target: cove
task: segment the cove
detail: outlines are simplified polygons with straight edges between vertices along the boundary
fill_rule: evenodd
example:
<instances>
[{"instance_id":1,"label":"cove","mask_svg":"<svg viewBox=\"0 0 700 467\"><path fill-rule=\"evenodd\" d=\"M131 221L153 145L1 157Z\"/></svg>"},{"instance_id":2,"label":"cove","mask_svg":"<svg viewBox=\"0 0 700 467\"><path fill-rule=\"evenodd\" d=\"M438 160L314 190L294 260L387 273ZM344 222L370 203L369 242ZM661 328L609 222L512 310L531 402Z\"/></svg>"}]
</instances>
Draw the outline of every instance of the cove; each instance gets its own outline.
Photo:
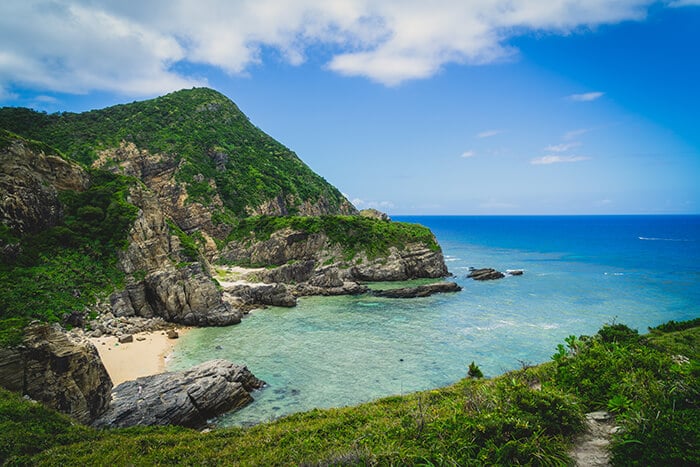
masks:
<instances>
[{"instance_id":1,"label":"cove","mask_svg":"<svg viewBox=\"0 0 700 467\"><path fill-rule=\"evenodd\" d=\"M303 410L350 405L394 394L400 394L447 385L465 376L468 364L474 360L488 377L522 366L547 361L567 335L594 334L604 323L623 322L642 331L671 319L687 319L698 316L700 272L700 231L698 217L680 218L663 216L613 217L605 218L564 217L560 218L410 218L400 220L418 221L432 229L441 243L452 278L464 288L462 292L415 299L388 299L368 296L303 298L295 309L272 308L251 312L239 326L195 329L184 336L167 364L169 369L183 369L215 357L246 364L255 375L267 381L268 387L254 395L257 401L242 410L216 420L221 426L253 424ZM469 266L526 270L524 275L491 282L476 282L466 278Z\"/></svg>"}]
</instances>

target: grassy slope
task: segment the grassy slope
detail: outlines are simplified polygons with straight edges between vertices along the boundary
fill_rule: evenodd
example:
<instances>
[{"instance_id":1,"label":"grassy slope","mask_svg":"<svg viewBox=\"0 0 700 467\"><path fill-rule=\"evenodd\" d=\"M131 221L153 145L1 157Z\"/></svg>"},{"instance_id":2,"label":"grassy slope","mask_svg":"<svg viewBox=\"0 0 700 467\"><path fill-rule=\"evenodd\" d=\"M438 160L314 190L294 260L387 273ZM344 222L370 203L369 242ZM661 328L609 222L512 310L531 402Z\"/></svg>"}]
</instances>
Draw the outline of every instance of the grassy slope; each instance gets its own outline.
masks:
<instances>
[{"instance_id":1,"label":"grassy slope","mask_svg":"<svg viewBox=\"0 0 700 467\"><path fill-rule=\"evenodd\" d=\"M8 457L50 448L33 458L32 462L67 465L122 464L225 464L258 465L323 464L468 465L511 464L558 465L567 462L566 453L572 436L582 428L582 412L606 407L616 412L623 431L613 449L614 459L620 465L693 465L700 461L698 446L700 388L698 383L700 327L665 333L658 331L642 338L621 326L603 328L595 338L569 338L563 352L558 352L553 361L540 366L512 372L491 380L465 379L449 387L403 396L391 397L354 407L306 412L248 429L222 429L204 434L180 428L138 428L97 432L59 423L55 427L59 441L41 437L43 418L24 417L36 427L40 441L37 446L12 434L1 431L16 442L13 449L2 454ZM0 427L16 407L28 404L0 391ZM683 364L674 363L674 356L682 351L690 361ZM537 380L543 385L541 390L530 389Z\"/></svg>"},{"instance_id":2,"label":"grassy slope","mask_svg":"<svg viewBox=\"0 0 700 467\"><path fill-rule=\"evenodd\" d=\"M73 159L88 165L96 159L99 150L116 147L123 141L131 142L154 153L174 154L185 160L177 175L178 181L187 183L189 195L206 205L210 202L213 192L207 180L214 179L228 213L238 216L245 215L245 207L254 207L281 194L294 196L298 202L324 197L333 209L337 209L344 199L338 190L304 164L294 153L250 123L247 117L225 96L211 89L202 88L175 92L152 100L131 103L78 114L66 113L49 115L21 108L0 108L0 126L23 136L51 144ZM216 170L215 153L225 154L228 158L225 171ZM204 175L204 181L198 181L198 174Z\"/></svg>"}]
</instances>

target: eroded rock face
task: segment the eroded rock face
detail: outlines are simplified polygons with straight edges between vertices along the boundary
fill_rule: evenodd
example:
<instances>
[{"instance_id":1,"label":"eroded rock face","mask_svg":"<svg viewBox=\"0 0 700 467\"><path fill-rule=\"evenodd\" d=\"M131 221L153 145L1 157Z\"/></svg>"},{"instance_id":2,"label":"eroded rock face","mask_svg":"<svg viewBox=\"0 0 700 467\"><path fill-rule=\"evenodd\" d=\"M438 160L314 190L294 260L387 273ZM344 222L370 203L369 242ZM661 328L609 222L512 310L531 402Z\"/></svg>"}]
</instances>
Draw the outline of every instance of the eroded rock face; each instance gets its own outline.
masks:
<instances>
[{"instance_id":1,"label":"eroded rock face","mask_svg":"<svg viewBox=\"0 0 700 467\"><path fill-rule=\"evenodd\" d=\"M222 294L198 262L179 268L175 261L179 262L179 242L177 237L171 235L167 223L165 214L155 196L148 190L137 185L131 191L129 201L140 208L137 218L129 234L129 246L119 254L119 265L122 270L133 276L141 275L143 279L128 284L124 290L114 294L109 298L114 316L138 316L146 318L157 316L171 322L189 325L210 326L220 326L240 323L241 313L233 309L222 300Z\"/></svg>"},{"instance_id":2,"label":"eroded rock face","mask_svg":"<svg viewBox=\"0 0 700 467\"><path fill-rule=\"evenodd\" d=\"M343 252L337 245L333 245L325 234L301 232L288 228L273 233L268 240L250 243L240 242L232 242L221 251L221 258L233 262L246 262L257 264L279 265L279 267L259 274L259 279L266 282L299 283L309 281L333 268L337 275L337 286L346 281L396 281L420 278L435 278L447 276L448 272L441 252L432 250L419 243L407 243L402 250L391 246L388 254L375 258L369 258L361 253L350 259L345 259Z\"/></svg>"},{"instance_id":3,"label":"eroded rock face","mask_svg":"<svg viewBox=\"0 0 700 467\"><path fill-rule=\"evenodd\" d=\"M32 146L22 139L17 139L0 151L0 213L0 223L6 225L16 233L33 233L57 224L60 220L62 215L61 205L58 199L58 191L65 190L84 191L88 186L89 182L87 174L78 164L67 161L55 154L47 153Z\"/></svg>"},{"instance_id":4,"label":"eroded rock face","mask_svg":"<svg viewBox=\"0 0 700 467\"><path fill-rule=\"evenodd\" d=\"M222 413L241 408L253 401L251 391L264 387L265 383L257 378L245 366L239 366L224 360L213 360L201 364L189 370L181 372L170 372L140 378L120 384L112 391L112 403L108 411L93 424L98 427L125 427L139 425L177 425L196 428L206 426L207 420Z\"/></svg>"},{"instance_id":5,"label":"eroded rock face","mask_svg":"<svg viewBox=\"0 0 700 467\"><path fill-rule=\"evenodd\" d=\"M90 423L106 411L111 397L112 382L95 348L89 341L73 342L58 327L45 324L37 324L27 327L23 345L9 349L0 349L0 384L7 389L20 392L57 410L67 414L84 423Z\"/></svg>"}]
</instances>

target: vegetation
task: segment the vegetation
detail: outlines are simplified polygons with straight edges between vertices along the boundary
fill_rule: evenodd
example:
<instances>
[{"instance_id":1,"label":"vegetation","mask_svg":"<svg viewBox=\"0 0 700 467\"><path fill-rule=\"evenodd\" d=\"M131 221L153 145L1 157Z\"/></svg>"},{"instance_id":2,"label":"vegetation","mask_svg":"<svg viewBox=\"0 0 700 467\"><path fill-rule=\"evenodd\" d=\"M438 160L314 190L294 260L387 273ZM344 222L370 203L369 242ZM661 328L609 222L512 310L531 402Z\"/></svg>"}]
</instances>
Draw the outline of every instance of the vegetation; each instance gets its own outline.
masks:
<instances>
[{"instance_id":1,"label":"vegetation","mask_svg":"<svg viewBox=\"0 0 700 467\"><path fill-rule=\"evenodd\" d=\"M56 147L69 157L87 165L96 160L100 151L117 147L123 142L132 142L139 148L155 153L171 155L182 161L176 177L179 182L186 184L190 198L209 206L214 195L218 193L224 204L224 210L236 216L247 216L246 208L256 207L267 201L282 196L295 209L305 201L316 201L323 198L334 211L345 201L339 191L305 165L294 153L250 123L247 117L228 98L211 89L201 88L180 91L151 100L115 106L83 113L59 113L50 115L22 108L0 108L0 127L28 138L44 141Z\"/></svg>"},{"instance_id":2,"label":"vegetation","mask_svg":"<svg viewBox=\"0 0 700 467\"><path fill-rule=\"evenodd\" d=\"M64 213L62 223L37 233L27 234L23 236L13 235L4 225L0 232L3 243L18 246L18 253L4 256L0 265L0 319L0 347L18 343L22 336L21 330L30 319L54 322L73 312L82 312L98 298L122 286L124 275L117 267L117 251L127 246L127 234L136 217L137 208L126 201L128 188L132 181L125 177L95 170L91 175L92 185L84 192L65 191L59 195Z\"/></svg>"},{"instance_id":3,"label":"vegetation","mask_svg":"<svg viewBox=\"0 0 700 467\"><path fill-rule=\"evenodd\" d=\"M698 465L698 403L699 327L690 328L656 335L639 336L633 331L614 324L616 333L627 332L629 340L608 340L611 326L606 326L595 336L566 339L565 354L546 364L511 372L493 379L466 378L449 387L402 396L391 397L353 407L305 412L246 429L238 428L218 429L206 434L175 427L134 428L96 431L67 423L65 417L51 416L9 393L0 392L1 445L5 447L0 462L75 465L229 464L235 465L563 465L569 462L567 453L575 435L583 430L583 412L612 407L622 428L611 446L615 465ZM677 363L676 352L686 348L687 332L695 331L693 353L684 355L684 363ZM27 426L33 427L26 437L16 434ZM20 413L22 424L9 425ZM56 438L45 436L49 425Z\"/></svg>"},{"instance_id":4,"label":"vegetation","mask_svg":"<svg viewBox=\"0 0 700 467\"><path fill-rule=\"evenodd\" d=\"M422 225L397 222L389 222L358 216L320 216L314 217L286 216L282 217L260 216L246 218L239 221L229 235L227 241L241 241L248 240L263 241L269 239L273 232L287 228L307 233L325 233L332 244L339 245L343 248L346 259L351 259L359 252L364 252L368 257L372 258L388 253L390 246L402 249L409 243L420 243L437 252L440 248L430 230Z\"/></svg>"}]
</instances>

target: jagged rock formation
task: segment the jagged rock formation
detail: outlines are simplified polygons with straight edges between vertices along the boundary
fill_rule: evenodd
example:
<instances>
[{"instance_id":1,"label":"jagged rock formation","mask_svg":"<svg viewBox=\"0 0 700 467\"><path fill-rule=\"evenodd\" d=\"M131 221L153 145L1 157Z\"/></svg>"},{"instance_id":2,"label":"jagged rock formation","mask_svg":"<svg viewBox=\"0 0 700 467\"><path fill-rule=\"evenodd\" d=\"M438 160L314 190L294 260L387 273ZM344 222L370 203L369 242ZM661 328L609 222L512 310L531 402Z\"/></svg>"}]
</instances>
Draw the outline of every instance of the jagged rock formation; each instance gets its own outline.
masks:
<instances>
[{"instance_id":1,"label":"jagged rock formation","mask_svg":"<svg viewBox=\"0 0 700 467\"><path fill-rule=\"evenodd\" d=\"M157 375L143 377L120 384L112 391L112 403L106 413L93 424L97 427L125 427L139 425L177 425L196 428L205 427L207 420L225 412L242 408L253 401L250 392L263 387L265 383L257 378L245 366L239 366L224 360L213 360L201 364L189 370L181 372L170 372Z\"/></svg>"},{"instance_id":2,"label":"jagged rock formation","mask_svg":"<svg viewBox=\"0 0 700 467\"><path fill-rule=\"evenodd\" d=\"M481 269L470 268L470 271L467 277L475 280L480 281L494 280L501 279L507 276L520 276L524 274L523 269L508 270L504 273L496 270L492 268L479 268Z\"/></svg>"},{"instance_id":3,"label":"jagged rock formation","mask_svg":"<svg viewBox=\"0 0 700 467\"><path fill-rule=\"evenodd\" d=\"M0 129L0 142L6 143L0 146L0 191L3 195L0 199L0 223L5 225L18 234L35 232L57 224L62 217L62 208L58 198L58 192L62 190L84 191L89 183L87 174L78 164L63 159L48 147L27 141Z\"/></svg>"},{"instance_id":4,"label":"jagged rock formation","mask_svg":"<svg viewBox=\"0 0 700 467\"><path fill-rule=\"evenodd\" d=\"M104 367L94 346L88 341L72 342L64 332L56 325L37 324L27 327L22 345L14 348L0 348L0 385L8 389L22 393L55 409L70 415L84 423L89 423L106 411L111 396L112 382Z\"/></svg>"},{"instance_id":5,"label":"jagged rock formation","mask_svg":"<svg viewBox=\"0 0 700 467\"><path fill-rule=\"evenodd\" d=\"M221 258L227 262L275 265L283 265L278 268L259 273L259 279L266 282L302 283L331 271L337 275L336 286L346 281L398 281L424 277L435 278L447 276L448 272L441 252L430 248L419 242L405 244L402 249L392 246L386 254L371 257L364 252L358 252L352 258L344 259L344 252L340 246L332 242L324 232L312 233L286 228L275 232L268 239L261 241L239 241L231 242L221 250Z\"/></svg>"},{"instance_id":6,"label":"jagged rock formation","mask_svg":"<svg viewBox=\"0 0 700 467\"><path fill-rule=\"evenodd\" d=\"M458 292L463 289L457 284L453 282L439 282L437 283L429 284L412 287L408 287L384 290L379 290L373 291L373 295L380 297L393 298L409 298L426 297L438 293Z\"/></svg>"},{"instance_id":7,"label":"jagged rock formation","mask_svg":"<svg viewBox=\"0 0 700 467\"><path fill-rule=\"evenodd\" d=\"M119 253L120 266L123 271L132 276L139 274L145 276L142 280L128 284L125 290L113 294L110 300L113 312L117 316L139 316L147 318L159 316L169 321L188 325L219 326L240 323L241 313L233 309L222 300L222 294L199 263L193 263L179 268L172 260L178 258L180 247L177 237L170 234L165 215L157 200L149 190L136 185L131 191L130 201L141 209L129 235L129 244L126 250Z\"/></svg>"},{"instance_id":8,"label":"jagged rock formation","mask_svg":"<svg viewBox=\"0 0 700 467\"><path fill-rule=\"evenodd\" d=\"M501 273L501 272L491 268L483 268L479 269L475 269L471 270L467 277L478 281L495 280L500 279L505 277L505 274Z\"/></svg>"}]
</instances>

